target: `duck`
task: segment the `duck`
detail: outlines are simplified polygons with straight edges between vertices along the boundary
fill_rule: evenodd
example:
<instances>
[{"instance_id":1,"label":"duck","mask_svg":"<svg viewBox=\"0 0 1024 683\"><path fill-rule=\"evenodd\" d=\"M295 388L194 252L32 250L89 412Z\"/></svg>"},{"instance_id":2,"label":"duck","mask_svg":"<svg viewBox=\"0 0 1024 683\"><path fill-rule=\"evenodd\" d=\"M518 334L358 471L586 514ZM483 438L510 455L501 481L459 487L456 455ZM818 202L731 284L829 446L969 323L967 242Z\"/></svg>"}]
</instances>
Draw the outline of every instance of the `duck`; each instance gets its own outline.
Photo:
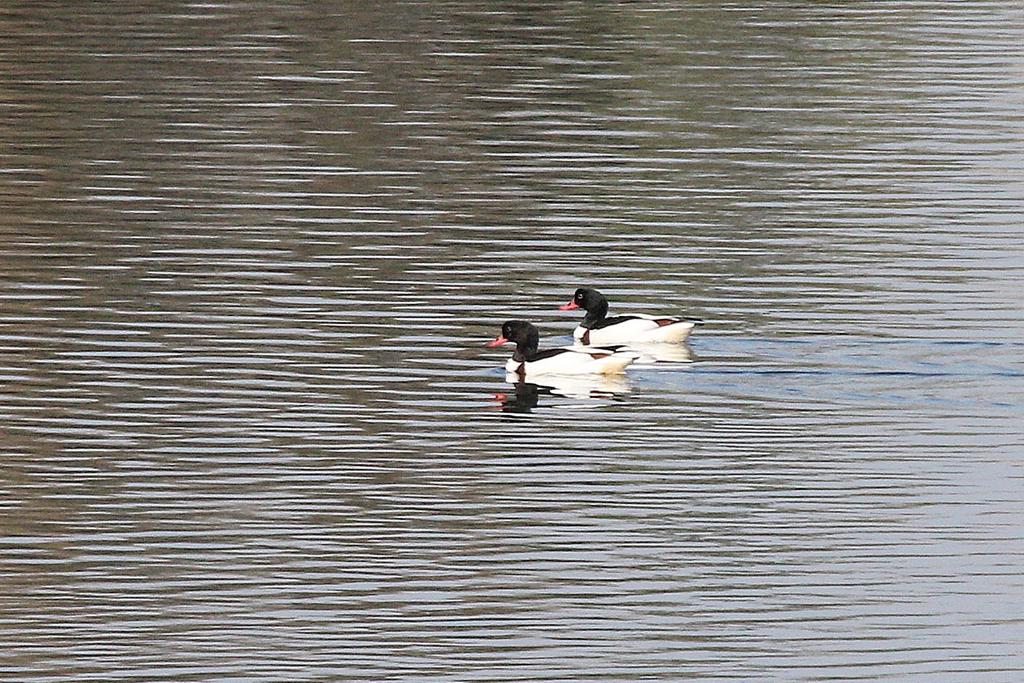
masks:
<instances>
[{"instance_id":1,"label":"duck","mask_svg":"<svg viewBox=\"0 0 1024 683\"><path fill-rule=\"evenodd\" d=\"M516 343L516 350L505 366L506 371L523 379L540 375L579 375L594 374L607 375L621 373L640 356L636 353L625 349L564 347L539 351L539 333L536 327L527 321L509 320L504 323L498 336L486 343L486 347L495 347L508 343Z\"/></svg>"},{"instance_id":2,"label":"duck","mask_svg":"<svg viewBox=\"0 0 1024 683\"><path fill-rule=\"evenodd\" d=\"M601 346L619 344L657 342L682 342L687 338L694 327L701 322L699 319L670 316L659 316L639 314L631 314L608 317L608 301L600 292L593 288L581 287L576 290L572 299L558 308L563 311L581 309L588 313L572 335L578 344Z\"/></svg>"}]
</instances>

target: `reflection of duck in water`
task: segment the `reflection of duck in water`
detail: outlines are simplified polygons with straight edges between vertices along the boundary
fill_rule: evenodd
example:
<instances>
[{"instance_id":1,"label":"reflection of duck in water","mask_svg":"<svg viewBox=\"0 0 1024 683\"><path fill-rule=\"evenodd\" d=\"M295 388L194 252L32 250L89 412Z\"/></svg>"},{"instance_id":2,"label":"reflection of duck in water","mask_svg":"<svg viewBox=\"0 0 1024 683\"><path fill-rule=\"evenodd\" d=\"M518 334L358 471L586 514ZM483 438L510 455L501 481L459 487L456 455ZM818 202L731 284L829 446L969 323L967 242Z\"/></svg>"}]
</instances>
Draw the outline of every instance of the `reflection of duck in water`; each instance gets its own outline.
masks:
<instances>
[{"instance_id":1,"label":"reflection of duck in water","mask_svg":"<svg viewBox=\"0 0 1024 683\"><path fill-rule=\"evenodd\" d=\"M501 334L486 345L492 347L511 342L516 343L516 349L512 357L505 365L507 372L516 374L522 381L529 377L563 375L613 374L620 373L637 358L638 354L631 351L588 347L565 347L539 351L539 334L536 328L528 322L515 320L504 323Z\"/></svg>"},{"instance_id":2,"label":"reflection of duck in water","mask_svg":"<svg viewBox=\"0 0 1024 683\"><path fill-rule=\"evenodd\" d=\"M691 363L695 360L692 351L686 343L650 342L652 343L632 343L628 345L629 350L634 351L641 356L637 359L636 364L650 364L660 362Z\"/></svg>"},{"instance_id":3,"label":"reflection of duck in water","mask_svg":"<svg viewBox=\"0 0 1024 683\"><path fill-rule=\"evenodd\" d=\"M574 331L574 339L584 345L602 345L647 342L680 342L686 339L694 327L701 322L697 319L668 316L656 316L640 314L632 314L608 317L608 300L596 289L580 288L575 292L572 300L561 306L560 310L584 309L588 312L583 321Z\"/></svg>"},{"instance_id":4,"label":"reflection of duck in water","mask_svg":"<svg viewBox=\"0 0 1024 683\"><path fill-rule=\"evenodd\" d=\"M495 398L501 402L501 409L508 412L527 412L538 406L541 396L558 396L577 399L615 399L630 392L630 387L624 375L593 375L565 376L551 375L543 377L538 383L521 381L517 373L506 373L506 381L514 385L514 393L496 393Z\"/></svg>"},{"instance_id":5,"label":"reflection of duck in water","mask_svg":"<svg viewBox=\"0 0 1024 683\"><path fill-rule=\"evenodd\" d=\"M494 395L494 399L500 403L500 408L503 412L528 413L537 406L541 395L551 393L549 388L540 386L536 384L517 381L517 375L507 374L506 379L511 378L515 389L511 392L499 392Z\"/></svg>"}]
</instances>

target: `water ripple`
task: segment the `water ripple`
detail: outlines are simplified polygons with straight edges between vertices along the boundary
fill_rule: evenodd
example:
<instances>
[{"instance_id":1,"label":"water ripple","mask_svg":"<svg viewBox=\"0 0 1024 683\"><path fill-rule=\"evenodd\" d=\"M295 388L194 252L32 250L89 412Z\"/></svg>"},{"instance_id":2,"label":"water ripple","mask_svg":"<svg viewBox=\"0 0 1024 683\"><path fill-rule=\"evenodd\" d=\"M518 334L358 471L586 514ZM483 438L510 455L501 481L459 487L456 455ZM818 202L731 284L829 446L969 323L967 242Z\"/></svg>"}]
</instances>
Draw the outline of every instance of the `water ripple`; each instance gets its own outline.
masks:
<instances>
[{"instance_id":1,"label":"water ripple","mask_svg":"<svg viewBox=\"0 0 1024 683\"><path fill-rule=\"evenodd\" d=\"M865 5L619 3L479 6L460 0L335 8L292 3L189 3L174 9L12 1L0 11L0 143L0 431L7 465L0 480L0 639L4 669L20 680L478 680L1020 679L1022 416L1024 123L1019 53L1024 16L1014 5L896 0ZM555 310L581 284L600 285L618 312L676 312L705 319L680 359L635 364L623 380L516 384L502 369L506 353L481 347L509 317L533 320L549 346L566 344L577 316Z\"/></svg>"}]
</instances>

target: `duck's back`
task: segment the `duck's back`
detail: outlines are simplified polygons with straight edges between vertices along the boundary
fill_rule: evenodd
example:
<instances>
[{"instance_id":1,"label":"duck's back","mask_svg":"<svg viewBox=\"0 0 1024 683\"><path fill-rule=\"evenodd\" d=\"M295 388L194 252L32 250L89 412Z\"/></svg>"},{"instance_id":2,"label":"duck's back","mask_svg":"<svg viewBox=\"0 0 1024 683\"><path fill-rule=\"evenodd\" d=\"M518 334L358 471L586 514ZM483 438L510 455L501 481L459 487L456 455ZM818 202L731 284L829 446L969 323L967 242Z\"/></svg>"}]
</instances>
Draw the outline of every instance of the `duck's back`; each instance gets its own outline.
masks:
<instances>
[{"instance_id":1,"label":"duck's back","mask_svg":"<svg viewBox=\"0 0 1024 683\"><path fill-rule=\"evenodd\" d=\"M596 348L583 350L569 349L554 349L540 352L525 361L508 360L506 370L521 376L551 374L571 375L576 374L612 374L621 372L640 355L627 351L616 351Z\"/></svg>"},{"instance_id":2,"label":"duck's back","mask_svg":"<svg viewBox=\"0 0 1024 683\"><path fill-rule=\"evenodd\" d=\"M574 330L574 337L583 344L599 346L635 342L677 342L685 339L696 324L695 321L663 316L659 317L639 314L609 317L590 328L578 327Z\"/></svg>"}]
</instances>

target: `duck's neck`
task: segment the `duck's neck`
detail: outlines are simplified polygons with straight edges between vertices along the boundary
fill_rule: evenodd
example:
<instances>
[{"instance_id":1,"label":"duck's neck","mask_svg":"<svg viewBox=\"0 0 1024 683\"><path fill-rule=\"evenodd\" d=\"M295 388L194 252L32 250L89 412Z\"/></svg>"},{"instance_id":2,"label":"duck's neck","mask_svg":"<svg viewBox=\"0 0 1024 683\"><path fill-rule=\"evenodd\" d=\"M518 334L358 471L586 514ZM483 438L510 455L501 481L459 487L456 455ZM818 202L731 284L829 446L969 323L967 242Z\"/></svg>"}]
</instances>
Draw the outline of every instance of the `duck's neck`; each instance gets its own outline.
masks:
<instances>
[{"instance_id":1,"label":"duck's neck","mask_svg":"<svg viewBox=\"0 0 1024 683\"><path fill-rule=\"evenodd\" d=\"M580 326L589 329L606 318L608 310L608 302L602 298L598 303L591 308L587 309L587 314Z\"/></svg>"},{"instance_id":2,"label":"duck's neck","mask_svg":"<svg viewBox=\"0 0 1024 683\"><path fill-rule=\"evenodd\" d=\"M530 329L527 334L525 339L518 342L512 358L517 362L523 362L535 357L538 352L539 342L539 334L536 329Z\"/></svg>"}]
</instances>

